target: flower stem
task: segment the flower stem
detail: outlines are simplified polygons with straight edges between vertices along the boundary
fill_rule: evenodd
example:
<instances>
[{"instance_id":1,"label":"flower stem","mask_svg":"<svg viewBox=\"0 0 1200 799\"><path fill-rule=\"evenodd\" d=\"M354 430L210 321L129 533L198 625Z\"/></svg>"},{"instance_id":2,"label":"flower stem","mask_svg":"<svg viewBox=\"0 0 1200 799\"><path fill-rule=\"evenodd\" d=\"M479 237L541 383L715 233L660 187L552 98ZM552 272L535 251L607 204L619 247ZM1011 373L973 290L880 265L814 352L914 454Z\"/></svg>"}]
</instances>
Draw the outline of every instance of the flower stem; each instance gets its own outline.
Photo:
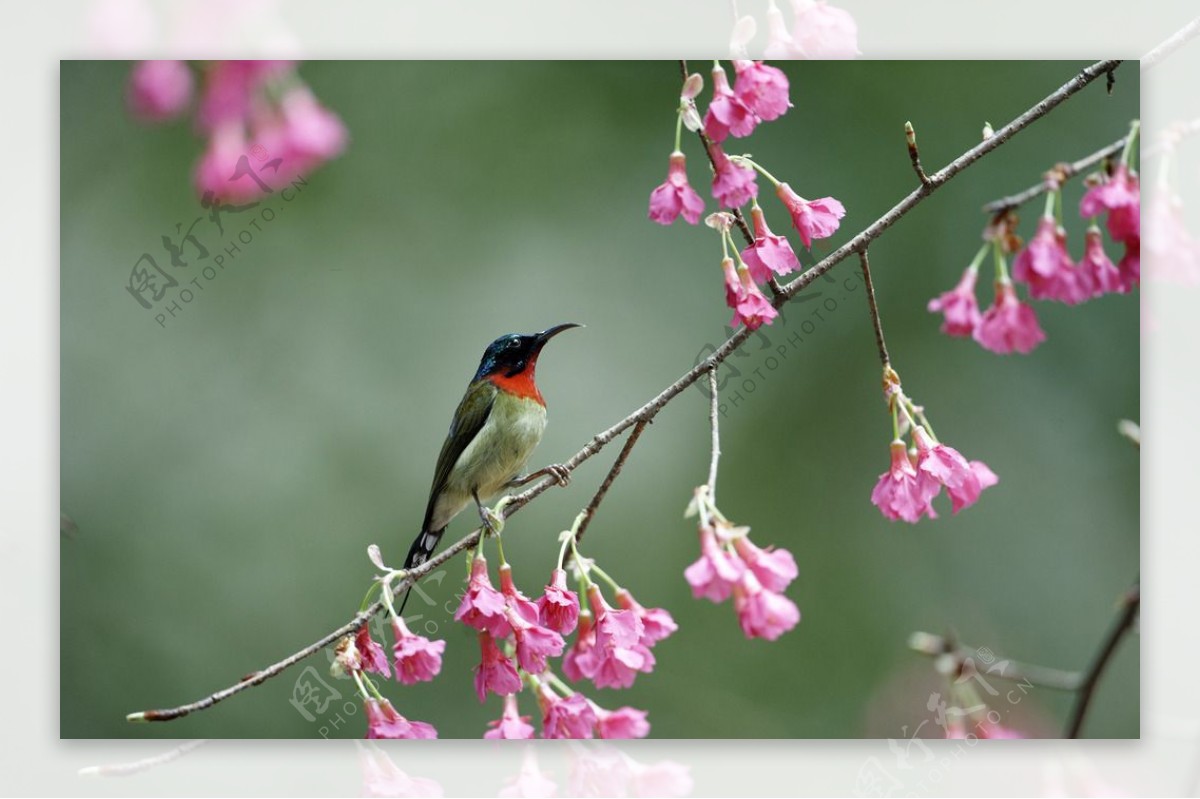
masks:
<instances>
[{"instance_id":1,"label":"flower stem","mask_svg":"<svg viewBox=\"0 0 1200 799\"><path fill-rule=\"evenodd\" d=\"M1005 260L998 242L994 242L993 250L995 259L995 277L997 282L1002 283L1009 283L1010 281Z\"/></svg>"},{"instance_id":2,"label":"flower stem","mask_svg":"<svg viewBox=\"0 0 1200 799\"><path fill-rule=\"evenodd\" d=\"M1132 154L1140 135L1140 119L1134 119L1130 125L1130 131L1127 137L1125 145L1122 151L1120 162L1123 165L1128 165Z\"/></svg>"},{"instance_id":3,"label":"flower stem","mask_svg":"<svg viewBox=\"0 0 1200 799\"><path fill-rule=\"evenodd\" d=\"M990 241L984 243L979 250L970 263L968 269L973 272L977 273L978 269L992 244Z\"/></svg>"},{"instance_id":4,"label":"flower stem","mask_svg":"<svg viewBox=\"0 0 1200 799\"><path fill-rule=\"evenodd\" d=\"M767 178L775 186L777 187L782 183L762 166L750 158L745 156L735 156L736 159L750 166Z\"/></svg>"},{"instance_id":5,"label":"flower stem","mask_svg":"<svg viewBox=\"0 0 1200 799\"><path fill-rule=\"evenodd\" d=\"M682 153L681 148L681 141L684 111L683 105L681 106L676 115L675 138L674 153Z\"/></svg>"},{"instance_id":6,"label":"flower stem","mask_svg":"<svg viewBox=\"0 0 1200 799\"><path fill-rule=\"evenodd\" d=\"M1047 191L1043 217L1051 217L1054 215L1055 201L1055 197L1058 193L1058 189Z\"/></svg>"},{"instance_id":7,"label":"flower stem","mask_svg":"<svg viewBox=\"0 0 1200 799\"><path fill-rule=\"evenodd\" d=\"M621 586L609 575L601 568L593 563L590 568L612 588L614 592L618 592L621 590Z\"/></svg>"}]
</instances>

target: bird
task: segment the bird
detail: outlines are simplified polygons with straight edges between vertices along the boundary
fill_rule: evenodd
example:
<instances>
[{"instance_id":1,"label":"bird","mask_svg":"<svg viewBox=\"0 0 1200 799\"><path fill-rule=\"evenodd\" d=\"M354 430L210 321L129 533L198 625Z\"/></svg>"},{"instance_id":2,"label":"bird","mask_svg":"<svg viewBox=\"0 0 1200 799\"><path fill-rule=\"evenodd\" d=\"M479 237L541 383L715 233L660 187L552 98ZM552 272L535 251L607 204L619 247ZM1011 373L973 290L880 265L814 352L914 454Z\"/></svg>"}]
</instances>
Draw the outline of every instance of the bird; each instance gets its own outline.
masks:
<instances>
[{"instance_id":1,"label":"bird","mask_svg":"<svg viewBox=\"0 0 1200 799\"><path fill-rule=\"evenodd\" d=\"M403 567L406 571L429 560L451 520L474 500L486 528L493 529L494 519L482 501L508 488L518 487L548 474L562 485L569 481L569 471L558 463L521 477L520 473L543 435L547 420L546 406L535 380L536 365L544 345L560 332L583 325L566 322L532 334L509 333L496 338L485 350L477 370L455 412L437 460L421 530L411 545ZM412 588L408 589L399 610L401 614Z\"/></svg>"}]
</instances>

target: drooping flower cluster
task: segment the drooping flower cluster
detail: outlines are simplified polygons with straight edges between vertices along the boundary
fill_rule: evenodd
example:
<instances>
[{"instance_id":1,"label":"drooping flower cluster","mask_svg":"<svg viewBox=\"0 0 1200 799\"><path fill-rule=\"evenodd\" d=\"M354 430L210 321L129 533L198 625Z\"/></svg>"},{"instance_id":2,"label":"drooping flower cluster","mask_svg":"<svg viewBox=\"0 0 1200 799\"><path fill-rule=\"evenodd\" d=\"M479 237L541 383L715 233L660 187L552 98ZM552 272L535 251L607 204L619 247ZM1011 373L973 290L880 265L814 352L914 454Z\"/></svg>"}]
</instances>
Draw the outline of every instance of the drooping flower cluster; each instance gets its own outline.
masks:
<instances>
[{"instance_id":1,"label":"drooping flower cluster","mask_svg":"<svg viewBox=\"0 0 1200 799\"><path fill-rule=\"evenodd\" d=\"M879 478L870 499L887 519L916 523L923 517L938 518L932 503L944 487L951 500L952 512L956 513L976 502L982 491L998 482L998 477L982 461L969 461L954 448L938 442L923 412L903 391L898 376L889 366L884 369L884 391L893 419L893 440L890 445L891 465ZM906 434L911 436L911 447L903 441Z\"/></svg>"},{"instance_id":2,"label":"drooping flower cluster","mask_svg":"<svg viewBox=\"0 0 1200 799\"><path fill-rule=\"evenodd\" d=\"M735 526L726 519L713 502L706 486L700 486L688 508L688 515L699 515L700 558L685 570L685 577L695 597L720 603L732 596L736 614L745 637L774 640L797 625L800 619L799 608L783 593L799 573L793 556L788 550L774 547L760 548L749 539L749 527Z\"/></svg>"},{"instance_id":3,"label":"drooping flower cluster","mask_svg":"<svg viewBox=\"0 0 1200 799\"><path fill-rule=\"evenodd\" d=\"M381 696L368 674L377 674L389 680L393 675L393 670L383 647L371 637L368 626L365 622L352 637L346 636L338 643L333 666L336 671L351 675L354 679L365 705L368 726L366 738L437 738L436 730L427 723L410 721L398 713L387 699ZM403 684L410 685L416 682L432 680L440 671L445 641L432 641L409 630L402 620L393 614L395 677Z\"/></svg>"},{"instance_id":4,"label":"drooping flower cluster","mask_svg":"<svg viewBox=\"0 0 1200 799\"><path fill-rule=\"evenodd\" d=\"M971 336L986 349L1002 354L1014 352L1028 353L1046 338L1031 307L1018 300L1012 280L1026 285L1030 299L1056 301L1073 306L1106 294L1128 292L1140 282L1140 181L1127 162L1139 128L1135 121L1120 163L1107 175L1089 177L1091 185L1080 203L1080 215L1089 221L1082 257L1076 262L1068 249L1066 232L1061 222L1061 170L1048 173L1045 209L1028 244L1023 247L1014 232L1017 218L1009 211L1001 212L985 233L995 250L997 265L995 304L985 313L979 314L974 291L979 263L989 245L985 245L955 288L929 301L928 310L943 314L942 332L952 336ZM1098 219L1103 213L1110 237L1126 249L1118 265L1106 254ZM1005 252L1016 252L1010 280L1004 260Z\"/></svg>"},{"instance_id":5,"label":"drooping flower cluster","mask_svg":"<svg viewBox=\"0 0 1200 799\"><path fill-rule=\"evenodd\" d=\"M209 203L240 203L253 201L342 154L348 135L339 117L321 104L295 72L295 62L272 60L208 61L198 68L201 78L195 117L196 127L209 140L194 173L195 190ZM145 122L165 122L182 116L192 104L193 70L183 61L143 61L135 65L128 84L127 101L132 114Z\"/></svg>"},{"instance_id":6,"label":"drooping flower cluster","mask_svg":"<svg viewBox=\"0 0 1200 799\"><path fill-rule=\"evenodd\" d=\"M667 226L680 216L695 225L704 209L703 201L687 180L685 157L681 149L682 129L700 130L713 170L712 193L720 206L737 212L749 202L752 234L743 226L748 241L744 249L734 246L729 232L735 217L722 211L708 216L708 224L721 232L724 255L722 266L727 304L735 313L730 325L754 329L772 322L779 314L759 285L801 269L801 265L787 238L772 232L757 201L759 172L771 182L805 248L811 247L813 241L834 235L846 210L833 196L807 200L746 155L728 155L723 144L730 138L748 137L760 123L780 118L791 107L788 78L780 69L754 60L734 60L736 80L731 86L726 70L717 62L713 69L713 97L702 119L694 102L704 84L699 74L691 74L684 82L677 114L675 146L671 154L667 179L650 193L649 218ZM808 10L821 15L823 5Z\"/></svg>"}]
</instances>

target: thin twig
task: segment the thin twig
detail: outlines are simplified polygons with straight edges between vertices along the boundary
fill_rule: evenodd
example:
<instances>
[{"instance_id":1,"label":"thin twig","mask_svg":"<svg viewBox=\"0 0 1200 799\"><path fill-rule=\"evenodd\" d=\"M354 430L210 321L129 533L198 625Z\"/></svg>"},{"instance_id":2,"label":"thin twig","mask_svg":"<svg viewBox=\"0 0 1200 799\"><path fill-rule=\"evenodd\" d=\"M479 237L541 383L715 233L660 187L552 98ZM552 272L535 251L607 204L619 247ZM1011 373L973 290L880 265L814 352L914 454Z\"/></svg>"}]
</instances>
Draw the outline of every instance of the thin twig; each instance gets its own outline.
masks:
<instances>
[{"instance_id":1,"label":"thin twig","mask_svg":"<svg viewBox=\"0 0 1200 799\"><path fill-rule=\"evenodd\" d=\"M593 497L584 510L582 515L582 519L576 529L575 538L576 543L580 542L597 509L614 481L620 473L627 459L638 439L650 420L644 420L635 425L624 445L606 476Z\"/></svg>"},{"instance_id":2,"label":"thin twig","mask_svg":"<svg viewBox=\"0 0 1200 799\"><path fill-rule=\"evenodd\" d=\"M719 406L717 372L718 368L715 364L708 372L710 399L711 453L710 465L707 485L709 498L715 503L715 489L718 472L718 463L721 452L720 447L718 416Z\"/></svg>"},{"instance_id":3,"label":"thin twig","mask_svg":"<svg viewBox=\"0 0 1200 799\"><path fill-rule=\"evenodd\" d=\"M863 249L859 254L871 319L875 334L879 356L882 364L885 369L891 364L885 341L871 275L867 250Z\"/></svg>"},{"instance_id":4,"label":"thin twig","mask_svg":"<svg viewBox=\"0 0 1200 799\"><path fill-rule=\"evenodd\" d=\"M988 660L984 660L984 653L982 649L958 642L953 636L941 636L920 631L910 636L909 646L916 651L935 658L951 658L944 672L958 678L969 667L986 675L1014 682L1027 682L1036 686L1065 691L1076 691L1080 686L1084 677L1081 673L1021 662L1006 658L999 658L992 653L988 653ZM984 665L975 662L977 658Z\"/></svg>"},{"instance_id":5,"label":"thin twig","mask_svg":"<svg viewBox=\"0 0 1200 799\"><path fill-rule=\"evenodd\" d=\"M1154 66L1185 43L1200 33L1200 17L1198 17L1173 34L1142 57L1140 61L1140 68L1143 73Z\"/></svg>"},{"instance_id":6,"label":"thin twig","mask_svg":"<svg viewBox=\"0 0 1200 799\"><path fill-rule=\"evenodd\" d=\"M906 121L905 126L905 131L906 141L911 163L918 178L923 185L930 185L930 179L923 169L921 162L914 129L911 122Z\"/></svg>"},{"instance_id":7,"label":"thin twig","mask_svg":"<svg viewBox=\"0 0 1200 799\"><path fill-rule=\"evenodd\" d=\"M1129 136L1124 137L1072 163L1061 163L1051 170L1058 184L1100 163L1105 159L1121 152ZM1037 184L1015 194L992 201L983 206L983 212L993 214L1017 207L1047 192L1050 188L1050 183L1045 179Z\"/></svg>"},{"instance_id":8,"label":"thin twig","mask_svg":"<svg viewBox=\"0 0 1200 799\"><path fill-rule=\"evenodd\" d=\"M1063 102L1109 71L1117 68L1122 62L1118 60L1104 60L1091 65L985 140L964 153L930 177L930 185L922 184L881 217L821 261L784 286L780 296L773 300L777 308L854 252L859 251L899 220L934 191L981 158L1006 142L1014 135L1046 115Z\"/></svg>"},{"instance_id":9,"label":"thin twig","mask_svg":"<svg viewBox=\"0 0 1200 799\"><path fill-rule=\"evenodd\" d=\"M1132 629L1140 608L1140 581L1135 581L1132 587L1125 592L1121 599L1119 612L1086 672L1069 719L1064 736L1069 739L1078 738L1099 681L1124 636Z\"/></svg>"},{"instance_id":10,"label":"thin twig","mask_svg":"<svg viewBox=\"0 0 1200 799\"><path fill-rule=\"evenodd\" d=\"M1103 74L1119 65L1120 61L1101 61L1089 67L1000 130L990 139L966 152L930 178L930 184L921 186L848 242L786 285L773 300L774 307L780 307L850 254L863 248L910 211L934 190ZM597 453L623 431L637 424L650 421L670 401L692 385L703 375L726 359L750 337L751 331L743 326L709 355L635 411L595 436L562 466L569 473ZM377 601L347 623L301 650L239 682L195 702L169 709L144 711L126 716L131 721L166 721L208 708L225 699L261 683L351 633L381 610L383 602ZM407 572L394 588L395 593L402 591L457 554L478 544L481 529L476 529L425 563ZM548 475L519 494L510 497L499 514L506 519L559 481ZM686 62L681 62L681 68L686 76Z\"/></svg>"}]
</instances>

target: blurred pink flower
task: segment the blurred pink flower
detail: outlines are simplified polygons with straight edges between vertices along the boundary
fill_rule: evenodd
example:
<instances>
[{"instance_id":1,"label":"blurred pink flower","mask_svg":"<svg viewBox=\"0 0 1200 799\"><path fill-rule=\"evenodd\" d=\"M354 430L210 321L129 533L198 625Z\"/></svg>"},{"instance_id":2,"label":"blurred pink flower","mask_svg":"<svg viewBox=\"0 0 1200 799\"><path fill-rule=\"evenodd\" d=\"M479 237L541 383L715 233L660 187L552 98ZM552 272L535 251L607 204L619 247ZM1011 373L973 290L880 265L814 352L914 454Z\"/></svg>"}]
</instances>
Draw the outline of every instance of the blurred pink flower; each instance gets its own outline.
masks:
<instances>
[{"instance_id":1,"label":"blurred pink flower","mask_svg":"<svg viewBox=\"0 0 1200 799\"><path fill-rule=\"evenodd\" d=\"M824 0L792 0L794 15L794 25L792 37L799 54L808 59L851 59L859 54L857 37L858 33L857 25L852 15L843 9L828 5Z\"/></svg>"},{"instance_id":2,"label":"blurred pink flower","mask_svg":"<svg viewBox=\"0 0 1200 799\"><path fill-rule=\"evenodd\" d=\"M592 585L588 592L589 603L595 616L595 638L598 661L597 669L592 679L598 688L628 688L634 683L638 672L651 672L655 664L655 659L646 646L641 643L644 630L642 623L633 610L617 610L608 605L598 586Z\"/></svg>"},{"instance_id":3,"label":"blurred pink flower","mask_svg":"<svg viewBox=\"0 0 1200 799\"><path fill-rule=\"evenodd\" d=\"M1046 338L1032 309L1018 299L1010 280L1001 280L996 282L996 301L983 315L973 334L974 339L986 349L999 354L1008 354L1015 351L1027 355Z\"/></svg>"},{"instance_id":4,"label":"blurred pink flower","mask_svg":"<svg viewBox=\"0 0 1200 799\"><path fill-rule=\"evenodd\" d=\"M796 47L782 13L776 4L775 0L768 0L767 18L768 26L767 42L763 52L765 58L772 59L790 59L796 54Z\"/></svg>"},{"instance_id":5,"label":"blurred pink flower","mask_svg":"<svg viewBox=\"0 0 1200 799\"><path fill-rule=\"evenodd\" d=\"M1075 269L1082 275L1086 275L1086 283L1093 287L1094 296L1109 293L1120 293L1127 290L1122 284L1120 272L1105 251L1100 230L1094 226L1085 233L1085 246L1084 255Z\"/></svg>"},{"instance_id":6,"label":"blurred pink flower","mask_svg":"<svg viewBox=\"0 0 1200 799\"><path fill-rule=\"evenodd\" d=\"M890 444L891 458L891 468L881 475L871 495L871 502L877 506L885 517L891 520L901 520L911 523L917 523L923 515L934 517L931 502L940 490L938 484L928 477L921 474L909 459L905 443L897 438Z\"/></svg>"},{"instance_id":7,"label":"blurred pink flower","mask_svg":"<svg viewBox=\"0 0 1200 799\"><path fill-rule=\"evenodd\" d=\"M596 716L598 737L605 739L627 739L644 738L648 735L650 726L646 719L647 712L626 706L610 711L600 708L593 703L593 710Z\"/></svg>"},{"instance_id":8,"label":"blurred pink flower","mask_svg":"<svg viewBox=\"0 0 1200 799\"><path fill-rule=\"evenodd\" d=\"M682 152L676 151L671 154L667 179L651 192L649 207L649 218L662 225L671 225L680 214L691 224L697 224L704 209L704 201L700 196L689 184L686 169L686 157Z\"/></svg>"},{"instance_id":9,"label":"blurred pink flower","mask_svg":"<svg viewBox=\"0 0 1200 799\"><path fill-rule=\"evenodd\" d=\"M1200 245L1183 220L1182 201L1177 193L1164 184L1154 191L1147 212L1148 235L1147 240L1151 266L1151 279L1190 285L1200 284ZM1123 273L1123 286L1135 285L1140 279L1140 239L1132 248L1138 265L1136 269L1126 268ZM1131 249L1127 243L1127 252Z\"/></svg>"},{"instance_id":10,"label":"blurred pink flower","mask_svg":"<svg viewBox=\"0 0 1200 799\"><path fill-rule=\"evenodd\" d=\"M796 194L787 183L780 183L776 188L776 193L783 202L791 215L793 223L805 247L810 247L813 240L829 237L839 228L841 218L845 215L845 207L835 198L827 197L809 201Z\"/></svg>"},{"instance_id":11,"label":"blurred pink flower","mask_svg":"<svg viewBox=\"0 0 1200 799\"><path fill-rule=\"evenodd\" d=\"M1045 215L1039 221L1037 230L1024 249L1019 252L1014 260L1012 274L1014 279L1027 284L1030 298L1056 300L1072 306L1093 297L1094 288L1090 281L1091 274L1077 270L1066 246L1065 231L1058 225L1053 216Z\"/></svg>"},{"instance_id":12,"label":"blurred pink flower","mask_svg":"<svg viewBox=\"0 0 1200 799\"><path fill-rule=\"evenodd\" d=\"M1092 218L1107 212L1106 223L1110 234L1114 240L1124 242L1140 237L1140 182L1138 177L1130 172L1126 164L1118 164L1110 178L1088 190L1080 202L1080 214L1085 218Z\"/></svg>"},{"instance_id":13,"label":"blurred pink flower","mask_svg":"<svg viewBox=\"0 0 1200 799\"><path fill-rule=\"evenodd\" d=\"M927 308L930 312L941 312L944 316L943 322L940 328L941 332L951 336L970 337L981 318L975 291L978 273L977 268L970 267L965 270L961 279L954 288L929 301Z\"/></svg>"},{"instance_id":14,"label":"blurred pink flower","mask_svg":"<svg viewBox=\"0 0 1200 799\"><path fill-rule=\"evenodd\" d=\"M436 729L428 723L410 721L401 716L386 699L382 700L367 698L365 702L368 727L366 738L371 739L437 739Z\"/></svg>"},{"instance_id":15,"label":"blurred pink flower","mask_svg":"<svg viewBox=\"0 0 1200 799\"><path fill-rule=\"evenodd\" d=\"M412 685L419 682L432 680L441 671L442 659L446 644L444 640L433 641L410 630L401 618L393 617L392 622L395 641L393 648L393 653L397 680L406 685Z\"/></svg>"},{"instance_id":16,"label":"blurred pink flower","mask_svg":"<svg viewBox=\"0 0 1200 799\"><path fill-rule=\"evenodd\" d=\"M186 62L175 60L148 60L138 62L131 73L127 90L127 100L130 111L135 117L148 122L163 122L178 117L186 111L191 101L193 86L192 73Z\"/></svg>"}]
</instances>

